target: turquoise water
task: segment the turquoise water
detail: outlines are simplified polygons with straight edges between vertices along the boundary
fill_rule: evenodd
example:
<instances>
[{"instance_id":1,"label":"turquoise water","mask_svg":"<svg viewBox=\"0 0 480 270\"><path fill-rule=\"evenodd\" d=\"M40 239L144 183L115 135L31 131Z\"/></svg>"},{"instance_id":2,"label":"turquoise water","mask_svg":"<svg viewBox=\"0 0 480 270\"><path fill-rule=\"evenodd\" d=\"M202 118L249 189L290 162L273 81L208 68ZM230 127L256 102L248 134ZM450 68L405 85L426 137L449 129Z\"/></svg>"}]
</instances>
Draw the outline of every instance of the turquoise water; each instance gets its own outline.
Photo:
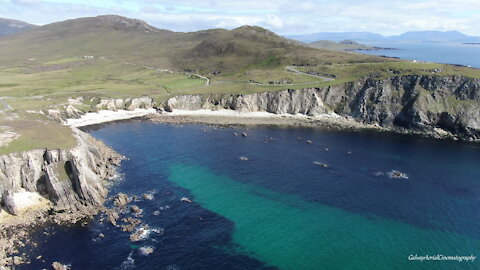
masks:
<instances>
[{"instance_id":1,"label":"turquoise water","mask_svg":"<svg viewBox=\"0 0 480 270\"><path fill-rule=\"evenodd\" d=\"M173 165L171 169L170 180L192 192L197 202L204 207L233 221L235 225L233 240L247 252L262 261L282 269L381 269L388 263L390 269L431 269L433 265L412 263L406 260L409 254L443 254L447 249L454 254L469 254L480 249L480 241L472 241L464 236L450 233L428 230L378 217L366 217L336 208L310 202L296 196L283 194L260 188L253 185L241 184L232 179L216 175L204 168L185 165ZM435 266L439 269L451 269L459 265L455 262ZM442 243L438 247L435 243Z\"/></svg>"},{"instance_id":2,"label":"turquoise water","mask_svg":"<svg viewBox=\"0 0 480 270\"><path fill-rule=\"evenodd\" d=\"M137 121L108 124L87 130L128 157L121 168L124 180L114 185L112 193L123 191L132 196L154 191L155 200L135 202L144 210L142 221L154 228L162 228L165 232L133 245L126 234L96 219L86 227L51 227L53 235L46 237L40 230L36 238L42 243L28 254L34 257L40 253L48 260L30 265L34 269L48 266L54 260L70 263L74 269L398 269L479 269L479 262L435 261L409 261L409 255L477 256L480 249L480 148L478 144L435 140L390 134L335 132L318 129L290 129L269 127L241 128L219 128L197 125L176 126ZM391 179L384 174L394 169L407 173L409 180ZM156 249L151 256L141 256L138 248L150 245ZM248 137L234 136L234 132L246 132ZM181 202L182 197L191 198L192 203ZM312 162L327 163L327 169ZM248 161L239 160L240 155L248 157ZM99 240L98 233L103 233L106 237Z\"/></svg>"}]
</instances>

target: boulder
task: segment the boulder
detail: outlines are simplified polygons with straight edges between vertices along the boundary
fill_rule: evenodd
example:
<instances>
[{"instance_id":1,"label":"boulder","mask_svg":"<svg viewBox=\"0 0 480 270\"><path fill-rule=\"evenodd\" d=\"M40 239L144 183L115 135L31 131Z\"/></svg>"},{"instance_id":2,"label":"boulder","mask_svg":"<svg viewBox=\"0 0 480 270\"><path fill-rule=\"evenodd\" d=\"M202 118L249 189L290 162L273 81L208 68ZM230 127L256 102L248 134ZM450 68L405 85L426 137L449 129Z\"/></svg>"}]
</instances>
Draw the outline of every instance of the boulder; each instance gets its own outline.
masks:
<instances>
[{"instance_id":1,"label":"boulder","mask_svg":"<svg viewBox=\"0 0 480 270\"><path fill-rule=\"evenodd\" d=\"M154 198L152 194L143 194L143 199L148 200L153 200L153 198Z\"/></svg>"},{"instance_id":2,"label":"boulder","mask_svg":"<svg viewBox=\"0 0 480 270\"><path fill-rule=\"evenodd\" d=\"M3 196L3 203L5 207L5 208L9 213L13 215L17 215L19 214L19 210L16 204L15 204L13 192L9 190L5 190Z\"/></svg>"},{"instance_id":3,"label":"boulder","mask_svg":"<svg viewBox=\"0 0 480 270\"><path fill-rule=\"evenodd\" d=\"M107 216L108 221L114 226L117 226L117 221L119 218L119 214L114 210L107 210L106 214Z\"/></svg>"},{"instance_id":4,"label":"boulder","mask_svg":"<svg viewBox=\"0 0 480 270\"><path fill-rule=\"evenodd\" d=\"M154 252L154 248L150 246L145 246L147 247L143 247L139 248L139 251L141 255L147 256Z\"/></svg>"},{"instance_id":5,"label":"boulder","mask_svg":"<svg viewBox=\"0 0 480 270\"><path fill-rule=\"evenodd\" d=\"M135 213L136 214L140 214L144 211L138 207L139 206L134 205L132 206L131 207L131 212Z\"/></svg>"},{"instance_id":6,"label":"boulder","mask_svg":"<svg viewBox=\"0 0 480 270\"><path fill-rule=\"evenodd\" d=\"M70 268L65 265L58 262L54 262L53 264L52 262L52 269L57 270L67 270Z\"/></svg>"},{"instance_id":7,"label":"boulder","mask_svg":"<svg viewBox=\"0 0 480 270\"><path fill-rule=\"evenodd\" d=\"M122 193L118 193L114 199L114 205L118 207L121 207L126 205L132 201L126 194Z\"/></svg>"}]
</instances>

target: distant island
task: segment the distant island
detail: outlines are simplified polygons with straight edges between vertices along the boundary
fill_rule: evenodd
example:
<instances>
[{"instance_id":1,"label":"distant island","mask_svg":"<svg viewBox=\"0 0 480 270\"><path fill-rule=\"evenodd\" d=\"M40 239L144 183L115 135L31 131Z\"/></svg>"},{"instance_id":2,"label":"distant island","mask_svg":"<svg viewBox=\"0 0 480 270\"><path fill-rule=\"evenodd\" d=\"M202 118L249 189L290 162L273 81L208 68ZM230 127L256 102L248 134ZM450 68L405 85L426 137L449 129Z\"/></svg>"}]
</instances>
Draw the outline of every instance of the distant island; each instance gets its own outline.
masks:
<instances>
[{"instance_id":1,"label":"distant island","mask_svg":"<svg viewBox=\"0 0 480 270\"><path fill-rule=\"evenodd\" d=\"M352 40L345 40L338 42L326 40L320 40L308 44L308 46L315 48L322 49L332 50L337 51L355 51L360 50L364 51L387 50L399 50L395 48L374 47L361 44Z\"/></svg>"},{"instance_id":2,"label":"distant island","mask_svg":"<svg viewBox=\"0 0 480 270\"><path fill-rule=\"evenodd\" d=\"M480 42L467 42L465 43L462 44L469 45L480 45Z\"/></svg>"}]
</instances>

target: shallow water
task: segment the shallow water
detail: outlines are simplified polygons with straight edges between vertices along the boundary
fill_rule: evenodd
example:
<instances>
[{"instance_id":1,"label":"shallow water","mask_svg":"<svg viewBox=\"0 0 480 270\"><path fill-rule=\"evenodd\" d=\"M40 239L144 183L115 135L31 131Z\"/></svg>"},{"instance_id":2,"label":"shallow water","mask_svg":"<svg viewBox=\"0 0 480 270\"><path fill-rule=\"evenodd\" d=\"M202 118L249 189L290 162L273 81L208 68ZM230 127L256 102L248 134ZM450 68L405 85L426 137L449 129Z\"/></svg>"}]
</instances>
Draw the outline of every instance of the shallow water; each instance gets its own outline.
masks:
<instances>
[{"instance_id":1,"label":"shallow water","mask_svg":"<svg viewBox=\"0 0 480 270\"><path fill-rule=\"evenodd\" d=\"M46 268L54 260L71 264L74 269L328 269L384 269L387 264L389 269L479 269L479 262L417 262L407 260L409 255L479 255L480 245L480 146L476 144L428 139L400 135L327 131L318 129L259 127L246 130L248 137L233 136L234 128L224 129L194 125L177 126L138 121L114 123L89 129L90 134L101 139L129 158L122 165L123 180L113 185L112 194L122 191L132 195L140 195L147 192L153 193L156 199L135 202L144 210L143 221L152 228L163 229L163 233L151 232L145 241L131 244L128 234L96 220L86 226L50 227L51 236L45 236L41 229L34 236L41 244L29 252L33 258L42 254L46 262L34 260L26 269ZM394 169L407 173L409 180L391 179L386 174ZM146 246L154 247L154 252L146 257L138 249ZM191 198L193 203L181 202L182 197ZM248 161L239 160L240 156L248 157ZM327 168L312 163L328 164ZM105 238L97 237L102 232Z\"/></svg>"}]
</instances>

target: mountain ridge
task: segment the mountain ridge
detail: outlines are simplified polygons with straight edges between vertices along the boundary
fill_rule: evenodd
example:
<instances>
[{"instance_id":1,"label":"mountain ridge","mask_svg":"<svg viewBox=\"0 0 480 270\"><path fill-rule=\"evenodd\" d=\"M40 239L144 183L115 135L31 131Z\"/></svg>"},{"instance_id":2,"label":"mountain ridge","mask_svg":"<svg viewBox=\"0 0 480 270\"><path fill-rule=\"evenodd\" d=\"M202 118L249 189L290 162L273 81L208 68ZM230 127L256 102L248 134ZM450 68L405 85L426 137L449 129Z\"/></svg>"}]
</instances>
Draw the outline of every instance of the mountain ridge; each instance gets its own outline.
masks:
<instances>
[{"instance_id":1,"label":"mountain ridge","mask_svg":"<svg viewBox=\"0 0 480 270\"><path fill-rule=\"evenodd\" d=\"M37 27L37 26L26 22L17 20L4 18L0 18L0 37L2 37L14 34L28 30Z\"/></svg>"},{"instance_id":2,"label":"mountain ridge","mask_svg":"<svg viewBox=\"0 0 480 270\"><path fill-rule=\"evenodd\" d=\"M309 43L321 40L329 40L338 42L344 40L353 40L357 42L476 42L480 41L480 37L467 35L457 31L409 31L399 35L385 36L384 35L370 32L323 32L301 35L286 35L285 37Z\"/></svg>"},{"instance_id":3,"label":"mountain ridge","mask_svg":"<svg viewBox=\"0 0 480 270\"><path fill-rule=\"evenodd\" d=\"M101 15L103 16L81 18L58 22L38 27L30 31L3 38L0 42L0 59L5 65L9 65L34 59L38 62L48 62L53 60L71 57L94 56L103 57L120 61L141 63L145 65L161 68L166 68L178 71L194 70L205 74L218 71L231 72L253 65L268 66L286 64L315 64L329 62L363 61L367 59L371 61L383 61L378 57L348 54L311 48L299 43L276 34L266 29L256 26L242 26L231 30L217 29L205 30L194 32L176 32L156 28L143 21L115 15Z\"/></svg>"}]
</instances>

